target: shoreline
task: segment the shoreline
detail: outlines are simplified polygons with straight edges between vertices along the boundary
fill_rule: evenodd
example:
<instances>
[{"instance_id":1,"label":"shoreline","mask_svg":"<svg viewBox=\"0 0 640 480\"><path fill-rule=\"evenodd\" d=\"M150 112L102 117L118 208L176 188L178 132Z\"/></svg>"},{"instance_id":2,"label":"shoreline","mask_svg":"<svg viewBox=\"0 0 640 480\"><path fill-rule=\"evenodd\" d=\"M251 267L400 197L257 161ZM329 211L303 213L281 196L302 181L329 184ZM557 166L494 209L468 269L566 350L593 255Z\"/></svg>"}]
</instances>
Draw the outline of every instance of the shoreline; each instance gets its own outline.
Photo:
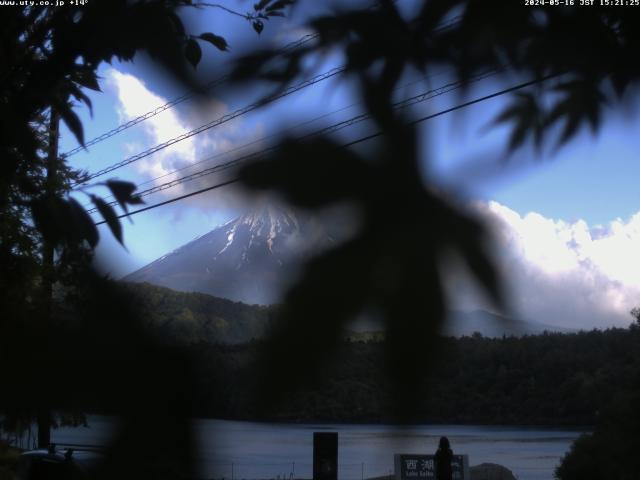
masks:
<instances>
[{"instance_id":1,"label":"shoreline","mask_svg":"<svg viewBox=\"0 0 640 480\"><path fill-rule=\"evenodd\" d=\"M200 420L252 423L277 426L316 425L324 426L329 425L364 426L410 427L449 426L491 428L534 430L538 429L551 430L583 431L588 432L594 429L596 425L586 424L541 422L537 423L484 422L446 420L430 421L429 420L412 422L397 422L392 419L373 420L369 419L358 420L350 419L329 419L299 418L293 419L274 417L243 417L239 418L198 415L193 416L189 415L190 419L195 421ZM90 411L86 413L87 418L93 416L106 418L121 416L116 412L108 412Z\"/></svg>"}]
</instances>

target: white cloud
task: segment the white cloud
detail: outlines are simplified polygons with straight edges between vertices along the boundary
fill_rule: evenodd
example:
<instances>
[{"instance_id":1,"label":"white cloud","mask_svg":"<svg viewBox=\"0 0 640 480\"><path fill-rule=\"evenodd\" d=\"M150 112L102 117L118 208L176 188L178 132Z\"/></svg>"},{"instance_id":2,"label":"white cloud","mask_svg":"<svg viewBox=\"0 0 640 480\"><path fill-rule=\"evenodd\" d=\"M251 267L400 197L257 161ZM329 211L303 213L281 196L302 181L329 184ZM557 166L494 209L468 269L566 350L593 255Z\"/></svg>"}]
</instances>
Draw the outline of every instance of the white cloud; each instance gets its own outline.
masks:
<instances>
[{"instance_id":1,"label":"white cloud","mask_svg":"<svg viewBox=\"0 0 640 480\"><path fill-rule=\"evenodd\" d=\"M219 126L180 141L136 162L132 165L136 172L141 175L140 190L172 181L184 176L229 160L246 151L242 150L235 153L225 153L235 148L237 143L247 143L247 137L256 136L257 132L248 132L240 130L240 119L234 119ZM170 108L150 118L139 124L143 135L133 143L124 144L125 155L131 155L181 135L222 116L227 112L227 107L220 101L210 98L206 100L184 102L176 108ZM106 74L107 82L114 90L117 100L115 107L121 122L129 121L161 105L165 104L168 100L150 91L142 80L136 77L111 68ZM188 201L188 205L209 209L214 205L219 208L226 208L236 206L239 199L237 194L230 194L228 188L225 192L217 191L204 195L193 197ZM222 173L207 176L178 185L155 195L172 197L208 186L228 178L228 174ZM215 157L205 163L201 160Z\"/></svg>"},{"instance_id":2,"label":"white cloud","mask_svg":"<svg viewBox=\"0 0 640 480\"><path fill-rule=\"evenodd\" d=\"M640 212L626 221L617 219L604 226L589 226L583 219L571 222L547 218L535 212L522 215L497 202L477 203L476 208L492 224L499 249L497 256L504 272L516 312L522 317L546 323L575 328L607 327L614 325L627 325L631 320L629 309L640 305ZM227 151L258 136L258 130L248 134L237 119L202 134L184 140L136 163L135 170L146 179L160 178L152 183L160 184L231 158L225 155L209 163L188 168L182 172L172 173L176 169L190 166L202 159ZM221 102L212 99L202 103L186 102L178 109L169 109L140 124L144 136L124 146L126 155L133 154L186 132L224 114L227 109ZM117 94L116 109L122 121L128 121L168 101L153 93L136 77L112 69L107 72L107 80ZM194 197L188 204L207 210L213 207L238 207L238 196L224 189L203 197ZM456 303L463 308L484 307L470 287L455 279ZM164 195L173 196L209 185L225 177L215 175L166 190Z\"/></svg>"},{"instance_id":3,"label":"white cloud","mask_svg":"<svg viewBox=\"0 0 640 480\"><path fill-rule=\"evenodd\" d=\"M134 76L112 69L107 72L108 78L115 85L118 102L116 109L122 123L137 117L167 102L166 100L148 90L143 82ZM139 171L156 175L167 173L166 167L172 157L174 162L181 160L185 162L195 162L195 141L193 137L168 147L165 151L159 152L150 158L137 162L136 166ZM169 109L147 120L142 124L145 132L151 141L159 143L185 133L189 130L186 124L179 119L175 109Z\"/></svg>"},{"instance_id":4,"label":"white cloud","mask_svg":"<svg viewBox=\"0 0 640 480\"><path fill-rule=\"evenodd\" d=\"M497 256L512 296L513 305L520 316L545 323L574 328L625 326L632 320L629 314L630 309L640 305L640 211L627 221L617 219L604 226L590 227L583 219L572 222L547 218L535 212L522 215L497 202L479 203L475 206L494 229L498 250Z\"/></svg>"}]
</instances>

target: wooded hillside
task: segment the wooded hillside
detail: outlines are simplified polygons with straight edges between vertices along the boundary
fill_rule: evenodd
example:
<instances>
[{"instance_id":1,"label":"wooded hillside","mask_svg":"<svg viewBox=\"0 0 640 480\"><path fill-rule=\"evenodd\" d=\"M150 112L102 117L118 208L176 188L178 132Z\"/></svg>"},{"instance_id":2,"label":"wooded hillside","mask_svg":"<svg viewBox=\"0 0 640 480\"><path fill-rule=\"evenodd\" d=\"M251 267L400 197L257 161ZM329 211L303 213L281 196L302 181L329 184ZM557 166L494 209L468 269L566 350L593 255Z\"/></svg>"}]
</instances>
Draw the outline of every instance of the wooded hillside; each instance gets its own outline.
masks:
<instances>
[{"instance_id":1,"label":"wooded hillside","mask_svg":"<svg viewBox=\"0 0 640 480\"><path fill-rule=\"evenodd\" d=\"M445 339L434 368L415 379L414 392L420 399L420 410L414 421L453 423L565 425L590 425L595 423L599 414L615 397L637 390L640 383L640 329L635 325L630 329L615 329L567 334L553 334L495 339L479 336ZM298 390L285 395L285 401L275 412L265 413L252 389L260 375L259 362L260 341L245 345L225 346L202 345L189 347L189 353L195 362L199 387L197 405L203 415L222 418L247 419L276 419L290 421L324 421L375 422L388 420L393 393L385 371L385 344L381 342L348 342L343 344L340 354L317 382L311 380Z\"/></svg>"}]
</instances>

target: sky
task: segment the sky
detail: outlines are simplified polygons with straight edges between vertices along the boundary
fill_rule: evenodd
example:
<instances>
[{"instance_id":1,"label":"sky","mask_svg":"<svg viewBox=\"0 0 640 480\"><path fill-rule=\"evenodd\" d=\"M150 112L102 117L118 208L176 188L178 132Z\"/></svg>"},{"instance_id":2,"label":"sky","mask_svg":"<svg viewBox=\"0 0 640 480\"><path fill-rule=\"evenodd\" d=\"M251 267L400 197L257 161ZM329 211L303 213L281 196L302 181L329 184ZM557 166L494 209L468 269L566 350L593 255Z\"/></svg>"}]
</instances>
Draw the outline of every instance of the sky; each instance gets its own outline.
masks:
<instances>
[{"instance_id":1,"label":"sky","mask_svg":"<svg viewBox=\"0 0 640 480\"><path fill-rule=\"evenodd\" d=\"M520 317L571 328L626 326L632 321L628 311L640 303L640 194L636 179L640 178L638 118L609 111L602 129L596 136L585 130L572 142L555 152L548 150L539 155L527 147L509 157L504 153L509 129L489 125L504 106L508 97L500 97L419 125L425 179L454 194L492 228L496 259L507 279L514 309ZM332 78L294 94L262 110L239 117L98 179L116 178L133 181L141 190L272 144L274 134L286 128L295 134L355 116L363 110L348 83ZM253 200L235 187L227 187L123 220L126 249L119 245L103 226L98 254L102 264L115 279L128 274L246 210ZM68 159L72 164L93 172L251 103L261 92L214 92L208 97L183 103ZM104 64L100 70L102 93L88 92L94 104L92 117L86 108L77 107L85 126L85 136L88 140L184 93L155 69L139 54L133 63ZM258 45L282 45L307 33L298 24L312 6L288 19L267 26L259 39L242 19L226 18L218 12L191 17L196 32L211 30L228 38L233 53L227 54L204 47L205 59L200 74L203 80L218 77L221 66L236 54ZM462 309L486 308L486 302L477 295L461 273L451 280L450 297ZM230 178L228 172L204 177L144 198L149 203L159 202ZM454 92L411 107L409 114L422 117L461 102ZM518 78L486 79L470 91L473 98L516 83ZM397 96L405 98L428 89L426 83L407 78ZM371 126L360 124L337 133L342 140L355 139ZM338 55L329 55L318 66L319 73L341 64ZM60 150L65 152L78 144L63 127ZM447 82L447 72L434 72L428 80L433 87ZM249 4L232 0L225 4L241 9ZM74 196L87 204L86 194L77 191ZM108 194L98 186L93 191Z\"/></svg>"}]
</instances>

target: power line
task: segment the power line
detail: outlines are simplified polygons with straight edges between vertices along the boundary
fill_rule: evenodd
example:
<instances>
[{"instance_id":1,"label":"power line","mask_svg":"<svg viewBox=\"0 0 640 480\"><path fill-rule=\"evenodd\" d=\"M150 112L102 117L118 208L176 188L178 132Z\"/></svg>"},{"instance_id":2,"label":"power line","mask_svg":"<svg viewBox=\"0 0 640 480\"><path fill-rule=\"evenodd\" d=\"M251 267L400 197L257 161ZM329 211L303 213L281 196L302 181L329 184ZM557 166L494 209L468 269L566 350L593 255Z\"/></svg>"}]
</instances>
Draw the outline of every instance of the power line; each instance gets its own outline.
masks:
<instances>
[{"instance_id":1,"label":"power line","mask_svg":"<svg viewBox=\"0 0 640 480\"><path fill-rule=\"evenodd\" d=\"M409 122L408 125L414 125L452 112L509 93L537 84L558 76L563 74L552 74L544 77L528 81L470 101L462 103L452 107L433 114L427 115ZM117 216L118 219L128 217L184 199L222 187L236 182L241 179L237 176L236 178L223 182L189 193L133 211L122 214ZM384 131L379 131L375 133L341 145L336 148L345 148L383 135ZM100 225L107 222L103 220L95 223L95 225Z\"/></svg>"},{"instance_id":2,"label":"power line","mask_svg":"<svg viewBox=\"0 0 640 480\"><path fill-rule=\"evenodd\" d=\"M119 219L156 208L184 199L219 188L223 187L236 182L240 180L239 178L234 178L234 179L227 181L196 191L171 199L161 202L133 211L117 216L118 220ZM106 220L94 223L97 226L106 223Z\"/></svg>"},{"instance_id":3,"label":"power line","mask_svg":"<svg viewBox=\"0 0 640 480\"><path fill-rule=\"evenodd\" d=\"M200 164L209 162L220 157L249 147L265 140L281 136L283 132L292 131L299 128L313 123L328 117L362 104L363 102L359 101L324 114L296 125L295 127L285 128L282 132L271 134L222 152L217 153L196 162L184 166L145 181L138 184L138 188L166 177L195 167ZM400 91L417 84L446 74L446 70L405 84L394 89L394 92ZM112 194L104 198L107 200L114 198ZM89 208L87 204L84 208ZM117 202L111 202L112 205Z\"/></svg>"},{"instance_id":4,"label":"power line","mask_svg":"<svg viewBox=\"0 0 640 480\"><path fill-rule=\"evenodd\" d=\"M196 89L170 100L170 101L132 119L88 141L84 144L65 152L62 156L67 158L87 148L103 141L142 122L195 97L199 93ZM288 44L281 48L278 53L283 54L291 50L294 50L318 38L319 34L307 34L299 39ZM226 74L209 82L202 87L203 90L209 90L224 83L230 79L231 75Z\"/></svg>"},{"instance_id":5,"label":"power line","mask_svg":"<svg viewBox=\"0 0 640 480\"><path fill-rule=\"evenodd\" d=\"M210 122L150 148L100 170L88 176L83 184L93 179L111 172L147 157L174 144L232 120L240 116L255 110L271 103L277 100L332 77L340 74L346 71L346 66L340 66L318 75L312 78L291 86L266 98L253 103L224 116L218 118ZM73 185L73 188L77 187L80 183Z\"/></svg>"},{"instance_id":6,"label":"power line","mask_svg":"<svg viewBox=\"0 0 640 480\"><path fill-rule=\"evenodd\" d=\"M279 150L279 146L273 146L258 152L254 152L229 161L164 183L142 191L138 193L139 197L147 196L173 187L186 182L226 170L249 160L256 159L265 156L270 152ZM394 110L405 108L450 92L470 84L478 82L491 76L496 75L499 70L493 70L478 75L465 82L461 81L453 82L403 100L395 103L392 106ZM338 131L344 128L349 127L361 122L371 119L371 114L362 114L323 128L299 137L295 140L300 141L313 137ZM98 210L92 207L87 213L93 213ZM117 202L113 201L109 204L114 206Z\"/></svg>"},{"instance_id":7,"label":"power line","mask_svg":"<svg viewBox=\"0 0 640 480\"><path fill-rule=\"evenodd\" d=\"M341 66L330 70L314 77L287 88L264 99L260 100L210 122L157 145L98 171L90 175L86 178L85 182L101 176L135 162L188 138L223 124L243 115L303 89L346 71L346 66ZM137 118L145 117L138 121L138 123L157 114L171 107L170 102L152 111ZM445 24L437 28L436 31L448 28L460 21L457 17L450 20ZM77 187L80 183L72 185L73 188ZM185 95L193 97L195 93ZM317 39L317 34L312 36Z\"/></svg>"},{"instance_id":8,"label":"power line","mask_svg":"<svg viewBox=\"0 0 640 480\"><path fill-rule=\"evenodd\" d=\"M341 73L345 71L346 67L341 67L335 68L292 86L289 87L282 91L223 116L203 125L157 145L98 171L88 176L85 181L86 182L147 157L174 144L232 120L244 114L248 113L298 91ZM75 188L79 183L72 186Z\"/></svg>"},{"instance_id":9,"label":"power line","mask_svg":"<svg viewBox=\"0 0 640 480\"><path fill-rule=\"evenodd\" d=\"M279 150L278 145L264 149L259 152L253 152L233 160L217 165L151 188L139 193L140 197L159 192L188 181L225 170L241 163L264 156L271 152ZM491 71L479 75L467 82L453 82L392 104L394 110L405 108L445 94L458 89L466 85L480 81L496 74L498 71ZM295 140L299 141L305 140L310 138L335 132L372 118L371 114L362 114L301 136Z\"/></svg>"},{"instance_id":10,"label":"power line","mask_svg":"<svg viewBox=\"0 0 640 480\"><path fill-rule=\"evenodd\" d=\"M106 132L86 142L84 146L80 145L64 153L60 156L67 158L91 146L101 142L148 119L153 117L164 111L174 107L181 103L193 98L198 94L198 90L192 90L165 103ZM315 40L320 36L317 32L313 34L307 34L296 40L287 44L278 50L279 55L285 54L292 50L295 50ZM209 82L202 87L203 90L210 90L215 87L224 83L231 78L231 74L226 74ZM435 30L436 31L443 29L448 28L459 21L460 15L449 20ZM377 7L377 2L366 8L373 9Z\"/></svg>"},{"instance_id":11,"label":"power line","mask_svg":"<svg viewBox=\"0 0 640 480\"><path fill-rule=\"evenodd\" d=\"M224 151L216 153L198 161L184 166L137 184L138 188L145 185L150 184L167 177L183 171L191 169L204 163L207 163L218 158L247 148L251 146L273 138L279 137L282 133L275 133L259 138L252 141ZM310 124L322 119L351 108L360 103L359 102L341 108L312 119L290 128L285 128L283 132L291 131L295 128ZM103 198L109 200L116 197L109 195ZM138 195L143 195L149 189L138 192ZM96 208L91 208L88 213L96 212ZM85 210L90 208L88 204L84 205ZM118 202L110 202L110 205L114 205Z\"/></svg>"}]
</instances>

